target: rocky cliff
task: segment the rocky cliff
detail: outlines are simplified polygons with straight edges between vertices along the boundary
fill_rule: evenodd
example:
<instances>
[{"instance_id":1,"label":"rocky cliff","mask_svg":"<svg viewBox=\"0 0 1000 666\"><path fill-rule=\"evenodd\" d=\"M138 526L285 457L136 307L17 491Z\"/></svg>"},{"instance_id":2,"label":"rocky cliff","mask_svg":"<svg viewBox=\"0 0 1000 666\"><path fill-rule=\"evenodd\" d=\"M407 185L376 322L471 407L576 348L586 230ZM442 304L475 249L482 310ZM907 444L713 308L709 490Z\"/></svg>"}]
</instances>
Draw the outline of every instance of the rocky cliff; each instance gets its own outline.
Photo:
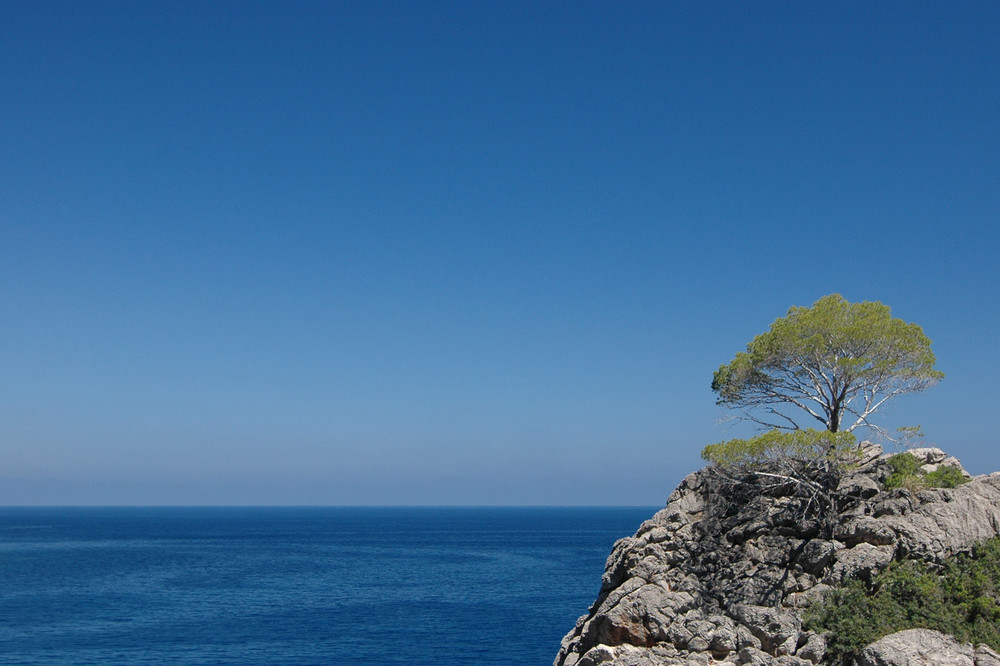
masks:
<instances>
[{"instance_id":1,"label":"rocky cliff","mask_svg":"<svg viewBox=\"0 0 1000 666\"><path fill-rule=\"evenodd\" d=\"M871 578L895 559L912 558L940 561L1000 532L1000 473L977 477L955 489L883 490L890 469L879 448L866 444L863 462L839 482L833 494L834 507L817 513L814 500L789 486L733 484L708 467L687 477L670 496L667 506L641 525L634 536L617 541L608 560L599 596L589 611L564 638L555 666L651 666L704 664L806 666L824 663L825 637L802 629L803 611L827 590L849 577ZM987 647L966 645L931 630L913 630L889 636L866 648L856 661L859 666L917 666L921 664L966 664L970 666L1000 666L1000 658ZM913 450L929 470L940 464L961 465L937 449Z\"/></svg>"}]
</instances>

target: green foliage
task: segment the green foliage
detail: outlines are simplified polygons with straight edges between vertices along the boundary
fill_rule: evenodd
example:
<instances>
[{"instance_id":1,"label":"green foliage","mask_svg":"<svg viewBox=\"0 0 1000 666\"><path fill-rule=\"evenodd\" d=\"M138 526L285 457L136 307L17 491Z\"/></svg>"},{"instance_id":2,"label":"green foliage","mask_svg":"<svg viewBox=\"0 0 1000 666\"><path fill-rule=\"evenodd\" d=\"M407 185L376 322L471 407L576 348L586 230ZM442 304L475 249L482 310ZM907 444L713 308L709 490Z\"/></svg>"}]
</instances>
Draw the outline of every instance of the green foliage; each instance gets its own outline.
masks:
<instances>
[{"instance_id":1,"label":"green foliage","mask_svg":"<svg viewBox=\"0 0 1000 666\"><path fill-rule=\"evenodd\" d=\"M941 466L936 470L925 475L924 479L928 486L934 488L954 488L969 481L961 472L958 468L951 466Z\"/></svg>"},{"instance_id":2,"label":"green foliage","mask_svg":"<svg viewBox=\"0 0 1000 666\"><path fill-rule=\"evenodd\" d=\"M930 342L919 326L891 316L889 307L877 302L850 303L837 293L820 299L809 308L791 307L786 316L775 321L768 331L757 336L730 363L720 366L713 376L712 389L718 396L718 404L743 411L743 417L769 427L799 429L798 416L803 412L822 423L825 429L837 432L846 420L847 430L869 423L868 418L888 399L901 393L924 390L941 379L944 374L933 368L935 361Z\"/></svg>"},{"instance_id":3,"label":"green foliage","mask_svg":"<svg viewBox=\"0 0 1000 666\"><path fill-rule=\"evenodd\" d=\"M747 439L734 439L706 446L702 453L703 459L715 465L727 468L754 469L762 467L768 463L795 460L806 462L837 461L850 457L856 443L855 437L850 432L838 432L820 431L813 429L786 431L774 429Z\"/></svg>"},{"instance_id":4,"label":"green foliage","mask_svg":"<svg viewBox=\"0 0 1000 666\"><path fill-rule=\"evenodd\" d=\"M903 487L913 491L926 488L953 488L968 481L957 467L949 466L941 466L933 472L925 473L921 468L921 463L918 458L908 453L904 452L890 457L887 461L893 471L885 482L885 488L890 489Z\"/></svg>"},{"instance_id":5,"label":"green foliage","mask_svg":"<svg viewBox=\"0 0 1000 666\"><path fill-rule=\"evenodd\" d=\"M911 628L928 628L954 635L962 641L987 644L1000 650L1000 538L995 538L974 547L971 553L950 558L942 570L936 571L927 563L911 560L895 563L873 580L870 587L857 580L830 592L806 613L805 627L813 631L826 633L828 654L835 661L845 663L860 649L886 635Z\"/></svg>"},{"instance_id":6,"label":"green foliage","mask_svg":"<svg viewBox=\"0 0 1000 666\"><path fill-rule=\"evenodd\" d=\"M912 489L921 485L922 480L921 463L915 456L904 452L890 457L887 461L892 471L890 475L885 482L885 488L890 489L904 487Z\"/></svg>"}]
</instances>

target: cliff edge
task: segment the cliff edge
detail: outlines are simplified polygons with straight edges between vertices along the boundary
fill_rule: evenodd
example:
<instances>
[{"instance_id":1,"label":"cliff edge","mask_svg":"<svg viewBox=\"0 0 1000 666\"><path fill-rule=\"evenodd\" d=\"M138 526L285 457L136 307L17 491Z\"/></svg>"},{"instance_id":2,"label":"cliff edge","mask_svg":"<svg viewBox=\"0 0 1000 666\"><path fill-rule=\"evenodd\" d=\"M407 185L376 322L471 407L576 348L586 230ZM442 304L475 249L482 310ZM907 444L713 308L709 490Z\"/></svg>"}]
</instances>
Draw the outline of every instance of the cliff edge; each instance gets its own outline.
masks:
<instances>
[{"instance_id":1,"label":"cliff edge","mask_svg":"<svg viewBox=\"0 0 1000 666\"><path fill-rule=\"evenodd\" d=\"M597 600L563 640L554 666L647 666L724 664L734 666L808 666L825 663L825 637L802 629L803 611L831 587L854 576L869 580L896 559L915 558L938 562L1000 533L1000 472L974 478L954 489L883 489L891 470L879 447L865 443L862 463L836 485L834 510L818 515L811 500L787 486L757 487L730 483L709 466L686 477L671 495L665 508L643 523L634 536L618 540L609 556ZM915 629L888 636L866 648L855 660L857 666L917 666L921 664L1000 666L1000 657L986 646L972 646L931 630ZM911 450L929 471L938 465L961 465L938 449Z\"/></svg>"}]
</instances>

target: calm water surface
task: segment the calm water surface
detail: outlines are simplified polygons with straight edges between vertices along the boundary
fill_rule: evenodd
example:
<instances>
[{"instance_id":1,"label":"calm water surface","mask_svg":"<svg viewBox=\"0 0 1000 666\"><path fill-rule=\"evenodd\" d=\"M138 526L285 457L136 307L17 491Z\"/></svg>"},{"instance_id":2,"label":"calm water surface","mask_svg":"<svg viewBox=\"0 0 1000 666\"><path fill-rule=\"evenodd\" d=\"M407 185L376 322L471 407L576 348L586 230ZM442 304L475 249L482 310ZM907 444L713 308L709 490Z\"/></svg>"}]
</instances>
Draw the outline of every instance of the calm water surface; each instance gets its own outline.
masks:
<instances>
[{"instance_id":1,"label":"calm water surface","mask_svg":"<svg viewBox=\"0 0 1000 666\"><path fill-rule=\"evenodd\" d=\"M562 637L595 599L606 558L615 539L631 534L656 508L0 508L0 664L407 664L412 666L550 664Z\"/></svg>"}]
</instances>

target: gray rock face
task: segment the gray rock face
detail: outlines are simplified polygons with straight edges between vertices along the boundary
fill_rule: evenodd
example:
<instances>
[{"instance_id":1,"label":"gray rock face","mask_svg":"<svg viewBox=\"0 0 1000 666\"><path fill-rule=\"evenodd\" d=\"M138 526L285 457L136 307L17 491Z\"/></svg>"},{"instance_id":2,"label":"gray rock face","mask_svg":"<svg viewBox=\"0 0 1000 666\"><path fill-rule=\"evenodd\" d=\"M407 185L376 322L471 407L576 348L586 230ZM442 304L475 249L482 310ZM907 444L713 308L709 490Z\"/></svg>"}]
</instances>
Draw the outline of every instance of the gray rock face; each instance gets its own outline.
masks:
<instances>
[{"instance_id":1,"label":"gray rock face","mask_svg":"<svg viewBox=\"0 0 1000 666\"><path fill-rule=\"evenodd\" d=\"M923 491L906 499L911 502L911 510L893 516L887 510L879 518L895 535L900 556L938 560L966 548L971 543L995 536L1000 528L1000 472L979 478L953 489L940 489ZM877 501L873 506L874 515L878 515L883 508Z\"/></svg>"},{"instance_id":2,"label":"gray rock face","mask_svg":"<svg viewBox=\"0 0 1000 666\"><path fill-rule=\"evenodd\" d=\"M960 642L949 636L927 629L911 629L887 636L865 648L855 661L855 666L976 666L975 652L970 644Z\"/></svg>"},{"instance_id":3,"label":"gray rock face","mask_svg":"<svg viewBox=\"0 0 1000 666\"><path fill-rule=\"evenodd\" d=\"M1000 654L994 651L986 645L980 645L976 650L974 657L975 665L978 666L1000 666Z\"/></svg>"},{"instance_id":4,"label":"gray rock face","mask_svg":"<svg viewBox=\"0 0 1000 666\"><path fill-rule=\"evenodd\" d=\"M933 447L924 447L922 448L913 448L906 451L910 454L916 457L924 464L936 464L941 463L947 459L949 455L939 448Z\"/></svg>"},{"instance_id":5,"label":"gray rock face","mask_svg":"<svg viewBox=\"0 0 1000 666\"><path fill-rule=\"evenodd\" d=\"M958 488L923 491L883 490L880 482L890 473L887 465L870 445L866 450L868 462L837 485L835 513L821 516L809 497L799 496L790 487L772 486L764 493L726 485L710 467L688 476L671 495L666 506L643 524L634 536L618 540L609 556L598 599L563 640L554 666L655 666L709 664L776 666L806 666L821 663L827 647L822 636L802 630L802 612L828 588L849 577L873 577L896 558L917 557L937 561L968 548L974 542L1000 534L1000 473L976 478ZM980 650L927 635L902 632L870 646L856 666L895 666L900 654L911 660L898 663L1000 666L1000 658L983 646ZM945 648L962 661L926 661ZM946 460L944 452L926 452L927 460Z\"/></svg>"}]
</instances>

